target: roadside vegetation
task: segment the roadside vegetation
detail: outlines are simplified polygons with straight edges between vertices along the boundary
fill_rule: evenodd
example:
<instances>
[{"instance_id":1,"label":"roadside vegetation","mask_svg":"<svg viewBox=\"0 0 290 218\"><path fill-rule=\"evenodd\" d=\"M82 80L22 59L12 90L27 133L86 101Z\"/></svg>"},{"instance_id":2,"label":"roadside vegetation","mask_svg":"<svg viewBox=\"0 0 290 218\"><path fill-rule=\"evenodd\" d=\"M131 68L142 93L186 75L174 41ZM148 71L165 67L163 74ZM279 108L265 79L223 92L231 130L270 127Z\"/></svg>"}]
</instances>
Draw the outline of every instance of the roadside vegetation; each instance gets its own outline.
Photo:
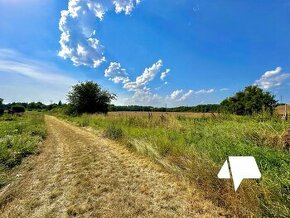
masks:
<instances>
[{"instance_id":1,"label":"roadside vegetation","mask_svg":"<svg viewBox=\"0 0 290 218\"><path fill-rule=\"evenodd\" d=\"M289 122L281 120L280 116L275 113L276 102L271 94L255 86L249 86L234 96L224 100L219 107L221 114L215 113L193 116L184 116L180 114L160 113L132 113L120 112L107 115L85 114L78 116L70 116L58 113L58 115L83 127L90 127L98 131L106 137L117 141L140 154L148 156L163 166L167 170L187 179L204 191L206 197L210 199L219 206L226 208L233 215L240 217L244 216L289 217L290 193L289 187L290 181L290 158L289 151L285 146L284 137ZM228 156L254 156L262 173L262 180L244 180L235 194L232 180L217 180L217 173Z\"/></svg>"},{"instance_id":2,"label":"roadside vegetation","mask_svg":"<svg viewBox=\"0 0 290 218\"><path fill-rule=\"evenodd\" d=\"M9 175L11 169L21 163L22 159L30 155L38 152L38 146L41 141L46 137L46 133L44 121L44 115L40 113L34 112L29 112L27 113L14 115L5 113L0 118L0 188L7 184L11 179ZM21 106L16 108L22 111Z\"/></svg>"},{"instance_id":3,"label":"roadside vegetation","mask_svg":"<svg viewBox=\"0 0 290 218\"><path fill-rule=\"evenodd\" d=\"M74 117L61 115L64 118L77 124L82 127L91 127L110 139L117 140L140 154L148 156L162 165L167 170L173 172L182 177L188 178L205 192L205 196L209 198L218 205L226 208L238 216L250 216L285 217L289 216L290 191L289 187L290 157L289 152L283 148L283 134L287 126L278 116L274 117L267 114L263 114L252 116L246 116L224 115L200 118L191 118L183 116L172 116L164 114L163 116L140 116L136 115L126 116L85 115ZM217 180L217 174L224 161L230 156L254 156L262 173L262 180L244 180L235 194L231 180Z\"/></svg>"}]
</instances>

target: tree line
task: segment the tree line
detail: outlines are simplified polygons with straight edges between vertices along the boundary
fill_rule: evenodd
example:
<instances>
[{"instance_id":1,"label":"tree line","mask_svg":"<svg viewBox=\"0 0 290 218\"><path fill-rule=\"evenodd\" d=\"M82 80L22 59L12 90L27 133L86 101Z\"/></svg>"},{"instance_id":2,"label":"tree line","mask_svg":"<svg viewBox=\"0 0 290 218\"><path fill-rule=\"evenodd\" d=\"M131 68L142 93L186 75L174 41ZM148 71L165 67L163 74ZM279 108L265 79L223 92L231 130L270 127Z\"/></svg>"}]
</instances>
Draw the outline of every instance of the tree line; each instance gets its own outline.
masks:
<instances>
[{"instance_id":1,"label":"tree line","mask_svg":"<svg viewBox=\"0 0 290 218\"><path fill-rule=\"evenodd\" d=\"M108 104L108 112L121 111L144 112L219 112L220 105L218 104L208 104L193 106L184 106L168 108L162 107L144 106L134 105L120 106L112 104ZM1 108L3 110L8 110L16 107L22 107L27 111L49 111L53 109L62 108L66 108L70 105L66 103L61 103L46 104L39 102L33 102L29 103L23 102L15 102L7 104L3 104ZM88 113L90 112L85 112Z\"/></svg>"},{"instance_id":2,"label":"tree line","mask_svg":"<svg viewBox=\"0 0 290 218\"><path fill-rule=\"evenodd\" d=\"M11 110L17 112L24 112L25 110L32 111L49 111L55 109L62 109L68 114L72 114L76 115L84 113L106 113L110 111L126 111L169 112L202 112L221 113L219 112L241 115L249 115L263 111L267 111L272 113L277 105L277 102L274 96L267 92L257 86L248 86L242 91L237 92L234 96L226 98L219 104L205 104L194 106L183 106L168 108L163 107L141 106L137 105L119 106L111 104L112 100L116 99L116 95L109 92L103 89L96 83L92 81L86 81L74 85L67 96L68 103L64 104L60 101L56 104L56 103L46 105L41 102L30 102L32 103L15 102L8 104L3 104L3 99L0 98L0 113L3 114L4 110Z\"/></svg>"},{"instance_id":3,"label":"tree line","mask_svg":"<svg viewBox=\"0 0 290 218\"><path fill-rule=\"evenodd\" d=\"M202 104L204 105L190 106L183 106L168 108L162 107L142 106L136 105L120 106L110 105L109 110L110 111L136 111L155 112L219 112L220 110L220 105L218 104Z\"/></svg>"}]
</instances>

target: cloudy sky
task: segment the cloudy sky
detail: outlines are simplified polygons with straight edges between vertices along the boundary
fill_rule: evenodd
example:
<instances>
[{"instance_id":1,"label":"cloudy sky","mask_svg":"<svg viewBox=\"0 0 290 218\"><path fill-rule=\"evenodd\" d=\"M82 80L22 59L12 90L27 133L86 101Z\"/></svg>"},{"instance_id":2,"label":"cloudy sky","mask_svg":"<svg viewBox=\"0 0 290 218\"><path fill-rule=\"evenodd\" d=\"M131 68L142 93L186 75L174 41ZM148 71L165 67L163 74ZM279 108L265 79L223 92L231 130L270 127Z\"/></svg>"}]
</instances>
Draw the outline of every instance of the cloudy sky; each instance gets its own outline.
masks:
<instances>
[{"instance_id":1,"label":"cloudy sky","mask_svg":"<svg viewBox=\"0 0 290 218\"><path fill-rule=\"evenodd\" d=\"M208 103L217 103L248 85L255 84L284 100L290 102L290 0L255 0L232 1L222 0L181 0L177 1L159 0L11 0L0 0L0 97L5 99L5 102L18 101L42 101L46 103L64 101L71 86L79 81L94 80L106 89L117 94L118 98L115 104L124 105L133 104L163 106L192 105Z\"/></svg>"}]
</instances>

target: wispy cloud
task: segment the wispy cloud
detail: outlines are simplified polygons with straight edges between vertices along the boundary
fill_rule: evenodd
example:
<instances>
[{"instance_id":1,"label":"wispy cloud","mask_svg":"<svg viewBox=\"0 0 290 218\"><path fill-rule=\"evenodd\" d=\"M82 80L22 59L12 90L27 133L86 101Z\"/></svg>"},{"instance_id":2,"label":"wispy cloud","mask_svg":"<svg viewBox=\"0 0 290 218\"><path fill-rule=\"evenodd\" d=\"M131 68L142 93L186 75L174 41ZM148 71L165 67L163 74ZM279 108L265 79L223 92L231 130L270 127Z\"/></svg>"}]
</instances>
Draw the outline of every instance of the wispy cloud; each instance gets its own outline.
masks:
<instances>
[{"instance_id":1,"label":"wispy cloud","mask_svg":"<svg viewBox=\"0 0 290 218\"><path fill-rule=\"evenodd\" d=\"M198 94L207 94L215 92L214 91L214 89L203 89L199 90L193 93Z\"/></svg>"},{"instance_id":2,"label":"wispy cloud","mask_svg":"<svg viewBox=\"0 0 290 218\"><path fill-rule=\"evenodd\" d=\"M50 101L57 102L60 100L65 101L66 99L65 95L73 84L77 83L77 80L67 75L61 70L56 67L54 67L49 63L26 58L21 54L13 50L4 49L0 49L0 76L1 98L4 98L5 102L22 101L41 101L45 103L50 103Z\"/></svg>"},{"instance_id":3,"label":"wispy cloud","mask_svg":"<svg viewBox=\"0 0 290 218\"><path fill-rule=\"evenodd\" d=\"M30 78L34 80L42 81L46 83L56 84L71 85L77 82L76 80L70 77L66 76L58 69L52 68L49 64L29 59L23 57L23 55L13 50L0 49L0 73L9 73L21 75Z\"/></svg>"},{"instance_id":4,"label":"wispy cloud","mask_svg":"<svg viewBox=\"0 0 290 218\"><path fill-rule=\"evenodd\" d=\"M290 74L288 73L283 73L281 67L277 67L277 68L273 70L267 71L262 75L260 79L256 80L254 84L264 89L269 89L275 87L281 86L289 77L290 79Z\"/></svg>"}]
</instances>

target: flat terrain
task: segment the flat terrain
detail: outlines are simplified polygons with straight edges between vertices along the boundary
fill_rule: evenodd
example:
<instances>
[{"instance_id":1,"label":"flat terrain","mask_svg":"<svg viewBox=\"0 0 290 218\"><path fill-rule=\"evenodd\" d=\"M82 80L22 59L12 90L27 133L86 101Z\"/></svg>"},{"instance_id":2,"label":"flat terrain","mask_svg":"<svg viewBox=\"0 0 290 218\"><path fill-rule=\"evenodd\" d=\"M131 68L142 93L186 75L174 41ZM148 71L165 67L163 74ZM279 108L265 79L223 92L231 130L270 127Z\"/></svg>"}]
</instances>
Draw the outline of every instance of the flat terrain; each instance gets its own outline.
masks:
<instances>
[{"instance_id":1,"label":"flat terrain","mask_svg":"<svg viewBox=\"0 0 290 218\"><path fill-rule=\"evenodd\" d=\"M45 120L48 126L48 137L42 145L40 154L29 158L20 166L16 168L14 173L17 179L8 186L4 187L0 193L0 217L217 217L221 214L221 210L202 197L199 190L183 181L179 181L173 176L164 172L156 165L147 159L143 158L132 153L121 146L88 131L79 128L51 116L46 116Z\"/></svg>"},{"instance_id":2,"label":"flat terrain","mask_svg":"<svg viewBox=\"0 0 290 218\"><path fill-rule=\"evenodd\" d=\"M153 117L168 116L174 116L172 117L182 116L194 118L207 117L211 117L217 115L217 113L204 113L186 112L149 112L131 111L120 111L116 112L108 112L109 116L118 117L128 117L133 116L148 117L149 115L149 113L151 113Z\"/></svg>"},{"instance_id":3,"label":"flat terrain","mask_svg":"<svg viewBox=\"0 0 290 218\"><path fill-rule=\"evenodd\" d=\"M281 106L277 106L276 109L279 115L280 114L284 114L285 110L285 105L279 105ZM287 111L289 115L290 113L290 106L288 103L287 107Z\"/></svg>"}]
</instances>

